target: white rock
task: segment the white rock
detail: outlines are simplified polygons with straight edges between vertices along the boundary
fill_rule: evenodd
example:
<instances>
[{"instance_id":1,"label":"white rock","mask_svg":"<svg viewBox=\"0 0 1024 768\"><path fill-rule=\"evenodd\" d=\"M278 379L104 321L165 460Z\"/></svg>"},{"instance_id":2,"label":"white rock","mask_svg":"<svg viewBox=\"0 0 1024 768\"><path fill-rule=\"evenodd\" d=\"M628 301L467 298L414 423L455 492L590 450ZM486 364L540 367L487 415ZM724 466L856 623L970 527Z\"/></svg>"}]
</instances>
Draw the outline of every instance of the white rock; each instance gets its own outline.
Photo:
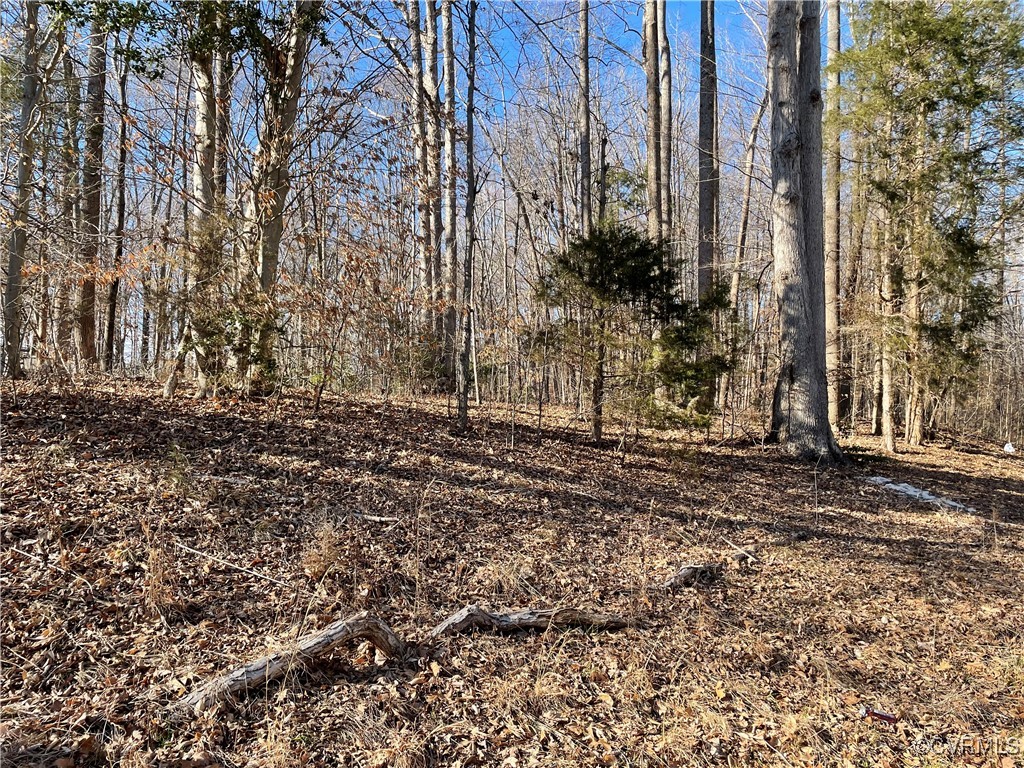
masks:
<instances>
[{"instance_id":1,"label":"white rock","mask_svg":"<svg viewBox=\"0 0 1024 768\"><path fill-rule=\"evenodd\" d=\"M1004 446L1003 451L1008 454L1012 454L1016 452L1016 448L1011 442L1007 442Z\"/></svg>"}]
</instances>

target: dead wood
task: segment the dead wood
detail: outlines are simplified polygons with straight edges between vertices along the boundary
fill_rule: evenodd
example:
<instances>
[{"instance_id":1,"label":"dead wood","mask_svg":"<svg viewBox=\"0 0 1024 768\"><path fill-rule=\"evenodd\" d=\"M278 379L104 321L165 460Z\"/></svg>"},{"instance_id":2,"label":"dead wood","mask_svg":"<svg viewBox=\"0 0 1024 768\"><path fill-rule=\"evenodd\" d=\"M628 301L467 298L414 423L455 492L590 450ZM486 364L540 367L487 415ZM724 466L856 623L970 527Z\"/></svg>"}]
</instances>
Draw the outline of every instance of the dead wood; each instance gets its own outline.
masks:
<instances>
[{"instance_id":1,"label":"dead wood","mask_svg":"<svg viewBox=\"0 0 1024 768\"><path fill-rule=\"evenodd\" d=\"M709 583L718 579L724 569L724 565L720 563L711 563L709 564L690 564L684 565L672 576L663 583L662 587L666 589L673 589L694 586L701 584Z\"/></svg>"},{"instance_id":2,"label":"dead wood","mask_svg":"<svg viewBox=\"0 0 1024 768\"><path fill-rule=\"evenodd\" d=\"M203 711L235 694L279 678L298 665L307 663L327 654L345 642L358 639L367 639L378 649L390 657L400 657L406 648L404 642L380 619L364 612L335 622L319 631L300 638L293 649L281 651L243 665L222 676L210 681L180 701L181 708L195 712Z\"/></svg>"},{"instance_id":3,"label":"dead wood","mask_svg":"<svg viewBox=\"0 0 1024 768\"><path fill-rule=\"evenodd\" d=\"M624 618L614 615L592 613L573 608L544 609L536 610L529 609L508 613L493 613L486 611L475 605L468 605L443 621L431 630L429 637L433 639L449 634L459 633L474 629L508 633L526 630L545 630L552 627L583 627L601 629L621 629L629 624Z\"/></svg>"},{"instance_id":4,"label":"dead wood","mask_svg":"<svg viewBox=\"0 0 1024 768\"><path fill-rule=\"evenodd\" d=\"M402 656L407 646L382 620L364 612L336 622L321 630L301 638L292 649L278 652L243 665L207 683L181 700L176 708L179 713L202 712L234 695L281 677L296 666L310 663L327 654L345 642L358 639L368 639L377 648L391 658ZM621 629L629 624L620 616L593 613L573 608L526 610L507 613L492 613L470 604L436 626L429 634L431 641L441 636L476 629L500 632L513 632L527 630L545 630L552 627L585 627L601 629Z\"/></svg>"}]
</instances>

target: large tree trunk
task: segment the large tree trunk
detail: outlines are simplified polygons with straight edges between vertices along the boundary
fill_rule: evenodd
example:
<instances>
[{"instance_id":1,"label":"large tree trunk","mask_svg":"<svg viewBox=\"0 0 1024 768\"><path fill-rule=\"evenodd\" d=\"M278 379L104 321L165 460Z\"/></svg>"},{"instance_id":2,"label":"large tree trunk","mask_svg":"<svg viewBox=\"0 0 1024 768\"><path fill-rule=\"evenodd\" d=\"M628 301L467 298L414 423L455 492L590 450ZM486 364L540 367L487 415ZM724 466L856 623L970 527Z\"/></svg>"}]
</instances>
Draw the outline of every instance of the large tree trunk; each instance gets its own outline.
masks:
<instances>
[{"instance_id":1,"label":"large tree trunk","mask_svg":"<svg viewBox=\"0 0 1024 768\"><path fill-rule=\"evenodd\" d=\"M8 243L7 285L4 294L4 336L5 340L4 359L6 373L13 378L21 376L21 323L22 279L27 243L27 226L31 196L31 178L35 149L33 136L37 121L36 108L41 88L39 73L39 54L37 43L39 3L35 0L27 0L25 7L24 71L22 81L22 93L18 132L17 176L11 230Z\"/></svg>"},{"instance_id":2,"label":"large tree trunk","mask_svg":"<svg viewBox=\"0 0 1024 768\"><path fill-rule=\"evenodd\" d=\"M769 5L769 77L772 107L772 192L773 250L780 329L780 369L774 397L771 430L787 452L829 463L842 459L828 422L824 351L824 270L821 174L821 123L819 2L778 0Z\"/></svg>"},{"instance_id":3,"label":"large tree trunk","mask_svg":"<svg viewBox=\"0 0 1024 768\"><path fill-rule=\"evenodd\" d=\"M827 17L828 63L832 65L828 72L826 93L827 103L828 142L826 156L825 225L825 309L826 365L828 380L829 420L834 429L838 428L841 416L840 401L841 328L840 323L840 179L841 168L840 155L840 133L838 124L840 103L840 73L835 61L840 51L840 0L827 0Z\"/></svg>"},{"instance_id":4,"label":"large tree trunk","mask_svg":"<svg viewBox=\"0 0 1024 768\"><path fill-rule=\"evenodd\" d=\"M661 152L659 50L657 0L645 0L643 24L643 61L646 78L647 111L646 128L646 159L648 206L648 236L656 241L662 238L661 223L662 211L660 173L661 169L660 152Z\"/></svg>"},{"instance_id":5,"label":"large tree trunk","mask_svg":"<svg viewBox=\"0 0 1024 768\"><path fill-rule=\"evenodd\" d=\"M446 378L446 390L450 392L455 378L455 356L457 325L457 289L458 269L457 246L457 186L458 178L457 155L456 90L456 63L454 41L453 0L442 0L441 8L443 47L444 99L444 164L446 173L444 195L444 359Z\"/></svg>"},{"instance_id":6,"label":"large tree trunk","mask_svg":"<svg viewBox=\"0 0 1024 768\"><path fill-rule=\"evenodd\" d=\"M473 344L473 276L476 239L475 205L476 197L476 182L474 151L474 98L475 94L477 42L476 37L477 0L470 0L467 23L468 43L466 117L466 164L467 190L465 216L466 220L466 249L463 268L463 339L460 354L457 420L457 431L464 434L469 424L469 395L471 384L471 359Z\"/></svg>"},{"instance_id":7,"label":"large tree trunk","mask_svg":"<svg viewBox=\"0 0 1024 768\"><path fill-rule=\"evenodd\" d=\"M76 338L80 360L85 367L93 366L98 362L96 342L96 277L98 266L102 197L102 182L105 94L107 59L106 55L107 35L104 21L97 16L93 19L89 49L87 97L85 120L85 137L82 179L83 194L82 205L83 226L80 258L84 272L76 310Z\"/></svg>"},{"instance_id":8,"label":"large tree trunk","mask_svg":"<svg viewBox=\"0 0 1024 768\"><path fill-rule=\"evenodd\" d=\"M699 299L705 299L712 290L714 282L715 252L718 241L718 201L719 183L716 153L717 115L717 73L714 19L714 0L702 0L701 5L700 48L700 75L698 129L698 218L697 287Z\"/></svg>"},{"instance_id":9,"label":"large tree trunk","mask_svg":"<svg viewBox=\"0 0 1024 768\"><path fill-rule=\"evenodd\" d=\"M126 170L128 146L127 141L128 118L127 83L130 70L127 60L122 60L118 81L118 91L120 118L118 129L118 156L116 174L116 214L114 237L114 252L112 262L113 279L108 287L106 307L106 321L105 346L103 360L103 369L108 372L113 372L115 355L117 303L120 285L119 271L123 260L126 216Z\"/></svg>"},{"instance_id":10,"label":"large tree trunk","mask_svg":"<svg viewBox=\"0 0 1024 768\"><path fill-rule=\"evenodd\" d=\"M579 0L579 70L580 92L578 106L579 154L580 160L580 211L581 217L580 228L581 234L585 237L589 235L592 224L591 126L590 85L589 28L589 0Z\"/></svg>"}]
</instances>

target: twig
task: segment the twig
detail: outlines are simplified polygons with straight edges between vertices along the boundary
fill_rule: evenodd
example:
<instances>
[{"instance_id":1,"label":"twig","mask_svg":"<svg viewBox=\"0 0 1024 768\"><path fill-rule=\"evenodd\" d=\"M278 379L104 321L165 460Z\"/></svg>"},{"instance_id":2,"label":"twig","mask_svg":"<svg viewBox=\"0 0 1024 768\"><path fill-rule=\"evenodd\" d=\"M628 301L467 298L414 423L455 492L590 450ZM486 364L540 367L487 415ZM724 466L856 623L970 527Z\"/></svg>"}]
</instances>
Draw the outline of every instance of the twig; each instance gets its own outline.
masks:
<instances>
[{"instance_id":1,"label":"twig","mask_svg":"<svg viewBox=\"0 0 1024 768\"><path fill-rule=\"evenodd\" d=\"M191 553L208 559L222 565L291 589L297 588L288 583L235 564L207 553L197 550L175 541L173 542L176 547Z\"/></svg>"},{"instance_id":2,"label":"twig","mask_svg":"<svg viewBox=\"0 0 1024 768\"><path fill-rule=\"evenodd\" d=\"M370 522L385 523L397 523L401 521L399 517L371 515L360 513L350 513L352 517Z\"/></svg>"},{"instance_id":3,"label":"twig","mask_svg":"<svg viewBox=\"0 0 1024 768\"><path fill-rule=\"evenodd\" d=\"M723 541L732 547L737 550L737 552L745 556L754 561L758 561L758 558L749 551L742 548L729 540L723 536L719 536Z\"/></svg>"}]
</instances>

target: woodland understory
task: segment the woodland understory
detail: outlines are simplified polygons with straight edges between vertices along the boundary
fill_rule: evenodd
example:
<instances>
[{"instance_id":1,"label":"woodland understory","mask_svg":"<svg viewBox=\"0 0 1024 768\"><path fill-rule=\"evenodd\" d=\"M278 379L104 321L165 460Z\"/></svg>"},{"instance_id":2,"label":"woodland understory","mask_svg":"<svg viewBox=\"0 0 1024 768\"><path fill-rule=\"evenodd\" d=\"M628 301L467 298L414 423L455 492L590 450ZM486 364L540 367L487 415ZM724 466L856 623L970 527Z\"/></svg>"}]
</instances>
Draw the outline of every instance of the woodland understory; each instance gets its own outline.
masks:
<instances>
[{"instance_id":1,"label":"woodland understory","mask_svg":"<svg viewBox=\"0 0 1024 768\"><path fill-rule=\"evenodd\" d=\"M5 766L347 766L1020 765L1010 739L1024 735L1024 640L1020 619L1024 539L1023 461L994 442L942 440L887 456L877 438L859 434L841 441L851 464L825 470L787 458L739 429L730 441L707 433L648 432L620 443L613 426L599 445L570 409L514 410L496 403L477 409L468 435L452 436L450 405L444 398L341 398L326 392L315 414L312 394L290 389L271 399L163 399L157 382L93 377L68 385L3 382L2 471L3 676L0 691L0 761ZM352 643L224 704L183 717L174 705L210 679L362 610L382 620L409 645L399 658L387 658L366 643ZM629 626L615 630L553 629L505 634L483 631L427 639L428 629L470 603L494 611L571 607L622 616ZM917 501L866 482L882 474L970 507L958 510ZM661 586L681 565L729 562L716 578L672 591Z\"/></svg>"}]
</instances>

